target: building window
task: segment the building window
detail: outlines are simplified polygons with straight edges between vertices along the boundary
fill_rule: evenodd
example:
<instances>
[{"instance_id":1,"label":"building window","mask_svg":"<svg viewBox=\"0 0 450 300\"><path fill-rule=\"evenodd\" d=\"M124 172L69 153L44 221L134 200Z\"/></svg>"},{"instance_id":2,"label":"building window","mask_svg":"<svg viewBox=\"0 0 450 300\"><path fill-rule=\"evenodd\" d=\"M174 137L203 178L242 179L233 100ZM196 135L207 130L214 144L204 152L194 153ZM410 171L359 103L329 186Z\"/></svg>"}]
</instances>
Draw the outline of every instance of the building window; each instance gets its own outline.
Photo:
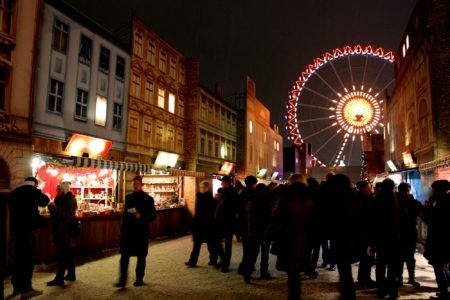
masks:
<instances>
[{"instance_id":1,"label":"building window","mask_svg":"<svg viewBox=\"0 0 450 300\"><path fill-rule=\"evenodd\" d=\"M87 119L88 99L88 92L81 89L77 89L77 95L75 111L75 119L86 121Z\"/></svg>"},{"instance_id":2,"label":"building window","mask_svg":"<svg viewBox=\"0 0 450 300\"><path fill-rule=\"evenodd\" d=\"M102 46L101 45L100 54L99 67L100 71L101 71L107 74L109 73L110 55L110 50Z\"/></svg>"},{"instance_id":3,"label":"building window","mask_svg":"<svg viewBox=\"0 0 450 300\"><path fill-rule=\"evenodd\" d=\"M249 122L249 133L252 134L253 132L253 123L251 119Z\"/></svg>"},{"instance_id":4,"label":"building window","mask_svg":"<svg viewBox=\"0 0 450 300\"><path fill-rule=\"evenodd\" d=\"M167 57L167 53L165 51L161 50L159 54L159 70L165 73L166 71Z\"/></svg>"},{"instance_id":5,"label":"building window","mask_svg":"<svg viewBox=\"0 0 450 300\"><path fill-rule=\"evenodd\" d=\"M158 99L157 106L163 109L165 108L165 90L160 88L158 88Z\"/></svg>"},{"instance_id":6,"label":"building window","mask_svg":"<svg viewBox=\"0 0 450 300\"><path fill-rule=\"evenodd\" d=\"M168 111L173 114L175 114L175 95L171 93L169 93L169 94Z\"/></svg>"},{"instance_id":7,"label":"building window","mask_svg":"<svg viewBox=\"0 0 450 300\"><path fill-rule=\"evenodd\" d=\"M138 119L135 117L131 117L129 118L128 135L128 141L132 144L137 144L137 140L138 124Z\"/></svg>"},{"instance_id":8,"label":"building window","mask_svg":"<svg viewBox=\"0 0 450 300\"><path fill-rule=\"evenodd\" d=\"M160 149L162 148L163 144L163 127L159 125L156 128L156 146Z\"/></svg>"},{"instance_id":9,"label":"building window","mask_svg":"<svg viewBox=\"0 0 450 300\"><path fill-rule=\"evenodd\" d=\"M410 46L409 41L409 35L406 35L405 44L406 42L406 50L410 49L409 48L409 44Z\"/></svg>"},{"instance_id":10,"label":"building window","mask_svg":"<svg viewBox=\"0 0 450 300\"><path fill-rule=\"evenodd\" d=\"M213 143L210 139L208 142L208 155L211 156L212 156L213 152Z\"/></svg>"},{"instance_id":11,"label":"building window","mask_svg":"<svg viewBox=\"0 0 450 300\"><path fill-rule=\"evenodd\" d=\"M206 96L202 94L201 96L200 111L200 115L201 119L206 120L207 113L206 110L206 105L207 99L206 101Z\"/></svg>"},{"instance_id":12,"label":"building window","mask_svg":"<svg viewBox=\"0 0 450 300\"><path fill-rule=\"evenodd\" d=\"M145 89L145 93L144 98L147 103L153 103L153 83L149 81L146 81Z\"/></svg>"},{"instance_id":13,"label":"building window","mask_svg":"<svg viewBox=\"0 0 450 300\"><path fill-rule=\"evenodd\" d=\"M92 52L92 40L89 38L83 35L81 35L80 45L79 56L79 61L82 63L89 65L91 64Z\"/></svg>"},{"instance_id":14,"label":"building window","mask_svg":"<svg viewBox=\"0 0 450 300\"><path fill-rule=\"evenodd\" d=\"M174 150L175 142L174 134L174 130L175 129L171 128L167 130L167 141L169 150Z\"/></svg>"},{"instance_id":15,"label":"building window","mask_svg":"<svg viewBox=\"0 0 450 300\"><path fill-rule=\"evenodd\" d=\"M114 103L113 114L113 129L120 130L121 130L122 126L122 104Z\"/></svg>"},{"instance_id":16,"label":"building window","mask_svg":"<svg viewBox=\"0 0 450 300\"><path fill-rule=\"evenodd\" d=\"M169 76L174 79L176 79L176 58L172 57L171 59L170 57L170 65Z\"/></svg>"},{"instance_id":17,"label":"building window","mask_svg":"<svg viewBox=\"0 0 450 300\"><path fill-rule=\"evenodd\" d=\"M116 63L116 67L115 74L116 78L122 81L125 79L125 60L123 57L117 56Z\"/></svg>"},{"instance_id":18,"label":"building window","mask_svg":"<svg viewBox=\"0 0 450 300\"><path fill-rule=\"evenodd\" d=\"M181 64L180 67L179 78L179 82L184 85L185 83L186 76L186 72L185 65Z\"/></svg>"},{"instance_id":19,"label":"building window","mask_svg":"<svg viewBox=\"0 0 450 300\"><path fill-rule=\"evenodd\" d=\"M63 112L62 111L63 94L64 90L64 83L61 82L53 79L51 79L50 84L50 89L48 101L48 105L47 109L52 112L59 113Z\"/></svg>"},{"instance_id":20,"label":"building window","mask_svg":"<svg viewBox=\"0 0 450 300\"><path fill-rule=\"evenodd\" d=\"M204 155L205 153L205 138L201 138L200 141L200 153Z\"/></svg>"},{"instance_id":21,"label":"building window","mask_svg":"<svg viewBox=\"0 0 450 300\"><path fill-rule=\"evenodd\" d=\"M142 33L137 31L136 30L134 41L134 52L137 56L142 57L143 52Z\"/></svg>"},{"instance_id":22,"label":"building window","mask_svg":"<svg viewBox=\"0 0 450 300\"><path fill-rule=\"evenodd\" d=\"M178 114L179 116L184 117L184 100L180 98L179 97L178 104Z\"/></svg>"},{"instance_id":23,"label":"building window","mask_svg":"<svg viewBox=\"0 0 450 300\"><path fill-rule=\"evenodd\" d=\"M97 95L96 103L95 120L95 124L97 125L104 126L106 125L107 107L107 100L106 98L99 95Z\"/></svg>"},{"instance_id":24,"label":"building window","mask_svg":"<svg viewBox=\"0 0 450 300\"><path fill-rule=\"evenodd\" d=\"M12 5L13 1L11 0L0 0L0 32L5 34L9 36L10 34L11 36L11 29L12 9Z\"/></svg>"},{"instance_id":25,"label":"building window","mask_svg":"<svg viewBox=\"0 0 450 300\"><path fill-rule=\"evenodd\" d=\"M149 41L148 45L147 54L147 62L153 66L155 66L156 56L156 46L154 41Z\"/></svg>"},{"instance_id":26,"label":"building window","mask_svg":"<svg viewBox=\"0 0 450 300\"><path fill-rule=\"evenodd\" d=\"M66 24L57 19L54 20L53 33L53 39L52 46L54 50L60 51L66 54L68 42L69 26Z\"/></svg>"},{"instance_id":27,"label":"building window","mask_svg":"<svg viewBox=\"0 0 450 300\"><path fill-rule=\"evenodd\" d=\"M214 156L217 158L219 158L219 143L217 142L215 142L214 149Z\"/></svg>"},{"instance_id":28,"label":"building window","mask_svg":"<svg viewBox=\"0 0 450 300\"><path fill-rule=\"evenodd\" d=\"M8 83L9 73L9 69L5 68L0 68L0 110L5 110L6 102L6 94Z\"/></svg>"},{"instance_id":29,"label":"building window","mask_svg":"<svg viewBox=\"0 0 450 300\"><path fill-rule=\"evenodd\" d=\"M184 144L183 131L179 131L177 134L177 152L182 153L184 150Z\"/></svg>"},{"instance_id":30,"label":"building window","mask_svg":"<svg viewBox=\"0 0 450 300\"><path fill-rule=\"evenodd\" d=\"M144 122L143 129L143 142L145 146L150 146L151 144L152 126L153 125L149 122Z\"/></svg>"},{"instance_id":31,"label":"building window","mask_svg":"<svg viewBox=\"0 0 450 300\"><path fill-rule=\"evenodd\" d=\"M138 97L139 99L140 95L140 87L141 79L139 75L140 74L134 73L133 72L132 77L131 92L132 96Z\"/></svg>"}]
</instances>

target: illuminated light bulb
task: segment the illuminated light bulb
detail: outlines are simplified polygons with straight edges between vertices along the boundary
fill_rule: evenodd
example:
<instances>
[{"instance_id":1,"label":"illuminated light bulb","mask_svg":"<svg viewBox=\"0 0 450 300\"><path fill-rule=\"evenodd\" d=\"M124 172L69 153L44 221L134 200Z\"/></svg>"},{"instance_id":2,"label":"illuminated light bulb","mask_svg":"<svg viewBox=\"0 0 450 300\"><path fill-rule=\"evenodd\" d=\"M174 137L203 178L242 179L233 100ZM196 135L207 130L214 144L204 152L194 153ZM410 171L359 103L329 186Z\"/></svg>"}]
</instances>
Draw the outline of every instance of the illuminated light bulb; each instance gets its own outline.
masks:
<instances>
[{"instance_id":1,"label":"illuminated light bulb","mask_svg":"<svg viewBox=\"0 0 450 300\"><path fill-rule=\"evenodd\" d=\"M353 86L353 90L356 90L356 88L354 84Z\"/></svg>"},{"instance_id":2,"label":"illuminated light bulb","mask_svg":"<svg viewBox=\"0 0 450 300\"><path fill-rule=\"evenodd\" d=\"M333 107L329 107L329 110L333 110L334 112L335 108Z\"/></svg>"},{"instance_id":3,"label":"illuminated light bulb","mask_svg":"<svg viewBox=\"0 0 450 300\"><path fill-rule=\"evenodd\" d=\"M335 118L335 115L330 115L329 118Z\"/></svg>"},{"instance_id":4,"label":"illuminated light bulb","mask_svg":"<svg viewBox=\"0 0 450 300\"><path fill-rule=\"evenodd\" d=\"M345 92L348 93L348 92L347 88L344 88Z\"/></svg>"},{"instance_id":5,"label":"illuminated light bulb","mask_svg":"<svg viewBox=\"0 0 450 300\"><path fill-rule=\"evenodd\" d=\"M333 103L338 103L338 101L336 100L332 100Z\"/></svg>"},{"instance_id":6,"label":"illuminated light bulb","mask_svg":"<svg viewBox=\"0 0 450 300\"><path fill-rule=\"evenodd\" d=\"M331 126L336 126L337 124L337 122L335 122L331 124L333 125Z\"/></svg>"},{"instance_id":7,"label":"illuminated light bulb","mask_svg":"<svg viewBox=\"0 0 450 300\"><path fill-rule=\"evenodd\" d=\"M370 93L372 90L372 88L369 88L368 92Z\"/></svg>"},{"instance_id":8,"label":"illuminated light bulb","mask_svg":"<svg viewBox=\"0 0 450 300\"><path fill-rule=\"evenodd\" d=\"M361 85L361 90L364 90L364 85Z\"/></svg>"},{"instance_id":9,"label":"illuminated light bulb","mask_svg":"<svg viewBox=\"0 0 450 300\"><path fill-rule=\"evenodd\" d=\"M337 95L340 97L342 97L342 93L341 95L338 91Z\"/></svg>"},{"instance_id":10,"label":"illuminated light bulb","mask_svg":"<svg viewBox=\"0 0 450 300\"><path fill-rule=\"evenodd\" d=\"M361 142L363 142L363 138L364 140L363 135L361 135L360 138L361 138Z\"/></svg>"},{"instance_id":11,"label":"illuminated light bulb","mask_svg":"<svg viewBox=\"0 0 450 300\"><path fill-rule=\"evenodd\" d=\"M342 128L341 128L337 130L337 133L340 133L342 130Z\"/></svg>"},{"instance_id":12,"label":"illuminated light bulb","mask_svg":"<svg viewBox=\"0 0 450 300\"><path fill-rule=\"evenodd\" d=\"M375 97L378 97L379 95L379 93L377 93L376 92Z\"/></svg>"}]
</instances>

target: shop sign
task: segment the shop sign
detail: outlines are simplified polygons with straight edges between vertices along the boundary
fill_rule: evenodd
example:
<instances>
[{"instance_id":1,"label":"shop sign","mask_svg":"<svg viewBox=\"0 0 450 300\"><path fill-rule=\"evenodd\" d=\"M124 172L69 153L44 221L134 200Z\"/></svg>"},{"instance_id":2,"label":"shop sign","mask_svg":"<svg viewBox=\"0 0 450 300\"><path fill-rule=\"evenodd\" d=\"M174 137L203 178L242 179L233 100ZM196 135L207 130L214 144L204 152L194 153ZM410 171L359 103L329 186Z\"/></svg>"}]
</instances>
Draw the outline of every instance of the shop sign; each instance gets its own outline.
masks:
<instances>
[{"instance_id":1,"label":"shop sign","mask_svg":"<svg viewBox=\"0 0 450 300\"><path fill-rule=\"evenodd\" d=\"M65 149L70 155L75 156L80 156L86 153L93 156L98 156L102 157L106 155L110 149L113 143L112 141L93 137L80 134L74 133L70 139Z\"/></svg>"}]
</instances>

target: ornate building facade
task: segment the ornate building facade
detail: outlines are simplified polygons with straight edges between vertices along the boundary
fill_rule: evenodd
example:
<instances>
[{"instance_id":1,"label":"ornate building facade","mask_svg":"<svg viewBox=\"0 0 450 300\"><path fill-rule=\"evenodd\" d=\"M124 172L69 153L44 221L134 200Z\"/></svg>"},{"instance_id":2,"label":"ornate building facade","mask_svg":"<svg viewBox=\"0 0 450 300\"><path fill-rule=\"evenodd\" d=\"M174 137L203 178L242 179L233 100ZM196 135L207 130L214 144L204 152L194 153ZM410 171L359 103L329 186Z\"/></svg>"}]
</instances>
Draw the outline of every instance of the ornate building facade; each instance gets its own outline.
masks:
<instances>
[{"instance_id":1,"label":"ornate building facade","mask_svg":"<svg viewBox=\"0 0 450 300\"><path fill-rule=\"evenodd\" d=\"M198 78L198 74L190 77L189 66L190 60L159 36L138 18L133 17L132 28L131 63L128 120L127 147L127 161L153 164L159 150L179 155L177 166L182 166L185 162L184 150L185 146L185 130L186 126L185 113L185 106L190 96L188 89L189 78Z\"/></svg>"}]
</instances>

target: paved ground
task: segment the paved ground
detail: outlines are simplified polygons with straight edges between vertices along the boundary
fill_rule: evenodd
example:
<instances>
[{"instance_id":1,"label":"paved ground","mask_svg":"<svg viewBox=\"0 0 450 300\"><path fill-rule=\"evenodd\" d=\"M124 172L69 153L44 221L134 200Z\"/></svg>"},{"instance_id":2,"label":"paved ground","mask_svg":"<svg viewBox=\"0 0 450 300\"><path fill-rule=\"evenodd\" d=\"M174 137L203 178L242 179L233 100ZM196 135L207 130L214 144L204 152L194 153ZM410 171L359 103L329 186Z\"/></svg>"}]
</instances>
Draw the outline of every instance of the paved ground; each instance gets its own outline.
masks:
<instances>
[{"instance_id":1,"label":"paved ground","mask_svg":"<svg viewBox=\"0 0 450 300\"><path fill-rule=\"evenodd\" d=\"M130 264L130 277L126 289L120 291L112 287L113 283L117 280L118 272L119 255L117 251L112 251L96 257L90 257L77 260L77 281L67 283L65 287L47 287L46 282L54 279L54 266L40 266L34 275L34 288L43 290L44 294L35 299L190 299L287 299L286 282L287 278L285 274L274 270L275 256L270 255L270 267L274 280L264 281L255 278L250 285L244 283L242 277L236 271L242 255L242 248L240 243L234 241L231 269L231 273L222 273L207 265L208 259L206 245L202 246L198 267L191 269L185 267L184 263L188 258L192 245L190 235L181 237L152 241L150 245L144 287L133 287L135 261L132 257ZM337 271L328 271L318 267L319 275L317 279L304 279L302 283L302 299L338 299L339 295L337 289L338 276ZM400 288L400 299L426 299L435 294L435 288L434 273L421 254L416 252L417 266L416 277L422 286L418 289L408 286ZM375 289L357 290L358 299L375 299ZM12 290L9 277L5 282L5 296L11 294ZM358 265L354 265L353 269L355 278ZM260 277L257 270L253 277ZM405 269L404 277L408 275ZM374 269L372 273L374 279Z\"/></svg>"}]
</instances>

